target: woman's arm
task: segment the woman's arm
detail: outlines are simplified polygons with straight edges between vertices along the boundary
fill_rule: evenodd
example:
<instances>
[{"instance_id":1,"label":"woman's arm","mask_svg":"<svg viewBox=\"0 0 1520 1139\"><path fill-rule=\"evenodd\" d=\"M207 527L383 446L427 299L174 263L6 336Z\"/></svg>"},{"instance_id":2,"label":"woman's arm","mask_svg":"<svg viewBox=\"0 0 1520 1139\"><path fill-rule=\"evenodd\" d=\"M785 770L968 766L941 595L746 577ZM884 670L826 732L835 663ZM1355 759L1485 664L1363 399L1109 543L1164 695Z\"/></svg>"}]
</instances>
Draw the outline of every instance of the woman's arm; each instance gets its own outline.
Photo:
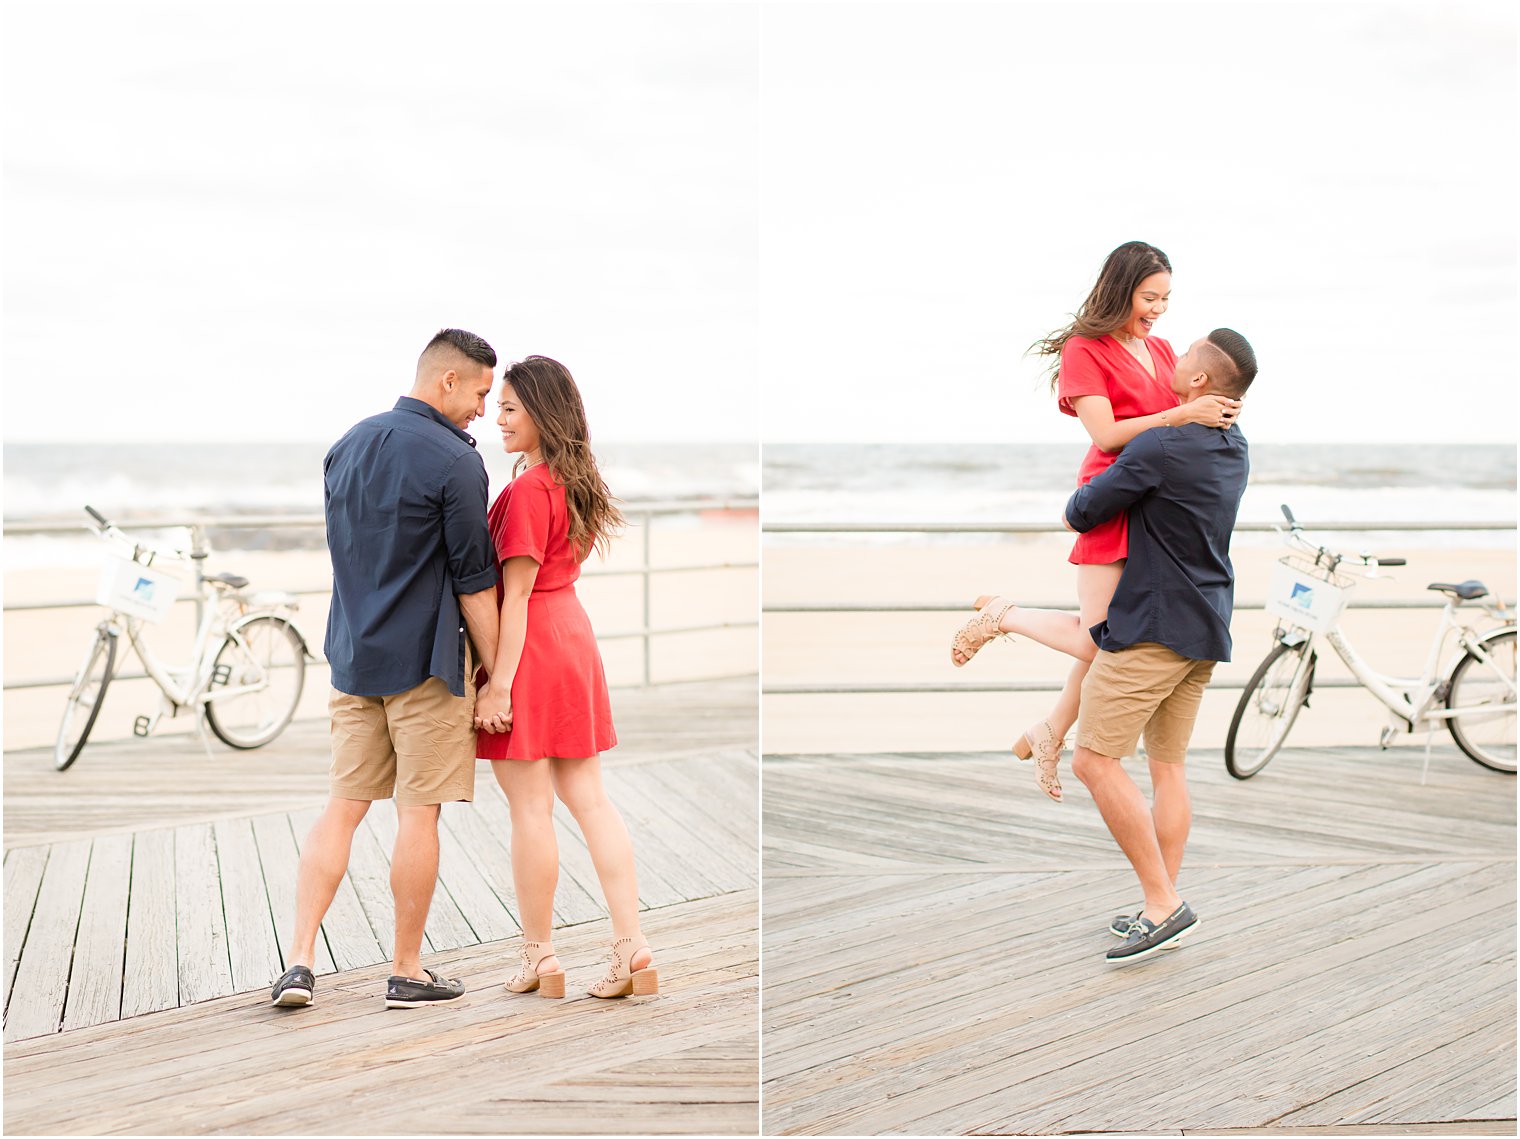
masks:
<instances>
[{"instance_id":1,"label":"woman's arm","mask_svg":"<svg viewBox=\"0 0 1520 1139\"><path fill-rule=\"evenodd\" d=\"M495 661L489 672L488 683L477 693L476 712L476 726L490 732L502 730L494 721L494 716L501 715L508 727L512 721L511 688L521 658L526 632L528 602L539 570L539 563L531 556L513 556L503 562L503 596Z\"/></svg>"},{"instance_id":2,"label":"woman's arm","mask_svg":"<svg viewBox=\"0 0 1520 1139\"><path fill-rule=\"evenodd\" d=\"M1108 453L1117 452L1138 435L1151 428L1161 426L1179 426L1189 423L1202 423L1209 426L1228 427L1238 413L1241 402L1211 393L1162 412L1120 420L1115 420L1111 402L1106 396L1086 395L1072 398L1071 405L1096 446Z\"/></svg>"}]
</instances>

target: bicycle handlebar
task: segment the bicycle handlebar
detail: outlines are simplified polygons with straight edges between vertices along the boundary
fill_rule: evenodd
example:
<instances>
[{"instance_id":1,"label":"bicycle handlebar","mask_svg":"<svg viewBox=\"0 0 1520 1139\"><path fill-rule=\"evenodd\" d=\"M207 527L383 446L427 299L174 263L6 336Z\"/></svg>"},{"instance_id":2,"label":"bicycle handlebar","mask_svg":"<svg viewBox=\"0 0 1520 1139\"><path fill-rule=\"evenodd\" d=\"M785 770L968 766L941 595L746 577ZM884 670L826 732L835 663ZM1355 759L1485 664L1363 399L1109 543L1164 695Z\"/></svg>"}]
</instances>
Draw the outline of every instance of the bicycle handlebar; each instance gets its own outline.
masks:
<instances>
[{"instance_id":1,"label":"bicycle handlebar","mask_svg":"<svg viewBox=\"0 0 1520 1139\"><path fill-rule=\"evenodd\" d=\"M1296 519L1288 505L1281 503L1281 509L1290 526L1287 537L1288 543L1314 553L1317 564L1327 564L1331 571L1348 562L1371 568L1407 566L1407 560L1402 557L1380 557L1365 553L1357 555L1340 553L1312 542L1303 535L1303 527Z\"/></svg>"},{"instance_id":2,"label":"bicycle handlebar","mask_svg":"<svg viewBox=\"0 0 1520 1139\"><path fill-rule=\"evenodd\" d=\"M181 560L194 560L198 565L204 554L197 555L194 551L189 552L173 547L161 549L143 544L124 532L112 522L91 506L85 504L84 509L98 525L97 530L102 537L119 541L131 545L133 552L133 560L140 560L142 555L147 555L150 564L153 558L163 556Z\"/></svg>"}]
</instances>

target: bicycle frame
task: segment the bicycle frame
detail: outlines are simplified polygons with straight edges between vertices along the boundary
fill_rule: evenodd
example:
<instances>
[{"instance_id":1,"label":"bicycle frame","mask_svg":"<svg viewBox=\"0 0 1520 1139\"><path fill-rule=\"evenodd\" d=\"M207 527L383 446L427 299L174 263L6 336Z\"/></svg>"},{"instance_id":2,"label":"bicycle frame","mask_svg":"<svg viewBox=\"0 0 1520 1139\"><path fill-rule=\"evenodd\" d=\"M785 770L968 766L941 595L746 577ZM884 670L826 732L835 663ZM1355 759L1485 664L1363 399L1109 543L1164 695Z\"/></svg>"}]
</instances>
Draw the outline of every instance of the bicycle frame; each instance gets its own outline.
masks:
<instances>
[{"instance_id":1,"label":"bicycle frame","mask_svg":"<svg viewBox=\"0 0 1520 1139\"><path fill-rule=\"evenodd\" d=\"M198 620L189 662L181 666L164 665L154 654L145 637L145 620L114 609L105 624L118 635L124 632L148 674L175 710L193 707L201 710L212 701L262 690L267 684L227 686L225 676L217 688L216 645L222 637L237 636L237 629L257 618L267 616L287 622L295 632L303 651L310 656L307 639L294 620L294 605L279 604L252 608L242 605L242 612L233 617L228 614L229 603L239 600L236 594L222 595L216 586L209 587L201 565L207 556L196 530L188 557L194 569L194 600ZM153 561L152 552L134 543L133 561L148 553L147 565ZM126 538L113 526L110 533Z\"/></svg>"},{"instance_id":2,"label":"bicycle frame","mask_svg":"<svg viewBox=\"0 0 1520 1139\"><path fill-rule=\"evenodd\" d=\"M1447 695L1447 683L1464 656L1469 653L1485 663L1493 663L1482 645L1497 631L1513 628L1513 620L1501 604L1496 614L1503 623L1497 628L1480 634L1456 616L1461 601L1448 596L1420 678L1388 676L1371 667L1346 637L1338 618L1321 634L1358 682L1411 731L1420 724L1435 725L1475 713L1492 715L1488 710L1441 707ZM1364 577L1375 578L1380 564L1403 565L1403 559L1381 561L1367 553L1356 557L1341 555L1306 540L1287 506L1282 508L1290 527L1286 537L1289 546L1314 556L1314 565L1333 575L1338 570L1348 570L1354 562L1365 568ZM1313 657L1312 644L1316 632L1286 619L1278 627L1277 638L1287 646L1306 645L1292 682L1296 690ZM1438 671L1441 655L1454 633L1460 650ZM1514 684L1508 683L1510 695L1514 696ZM1486 612L1496 612L1488 606L1483 606Z\"/></svg>"},{"instance_id":3,"label":"bicycle frame","mask_svg":"<svg viewBox=\"0 0 1520 1139\"><path fill-rule=\"evenodd\" d=\"M1464 709L1449 709L1438 705L1444 698L1444 684L1466 651L1484 660L1488 659L1481 645L1485 637L1475 634L1472 627L1456 618L1457 605L1449 600L1443 610L1441 625L1433 638L1422 674L1419 678L1397 677L1381 673L1371 667L1350 642L1338 622L1324 634L1324 638L1360 684L1412 730L1419 724L1440 722L1464 715ZM1442 650L1455 632L1460 650L1437 672ZM1313 640L1314 633L1294 627L1303 637L1281 637L1294 645Z\"/></svg>"}]
</instances>

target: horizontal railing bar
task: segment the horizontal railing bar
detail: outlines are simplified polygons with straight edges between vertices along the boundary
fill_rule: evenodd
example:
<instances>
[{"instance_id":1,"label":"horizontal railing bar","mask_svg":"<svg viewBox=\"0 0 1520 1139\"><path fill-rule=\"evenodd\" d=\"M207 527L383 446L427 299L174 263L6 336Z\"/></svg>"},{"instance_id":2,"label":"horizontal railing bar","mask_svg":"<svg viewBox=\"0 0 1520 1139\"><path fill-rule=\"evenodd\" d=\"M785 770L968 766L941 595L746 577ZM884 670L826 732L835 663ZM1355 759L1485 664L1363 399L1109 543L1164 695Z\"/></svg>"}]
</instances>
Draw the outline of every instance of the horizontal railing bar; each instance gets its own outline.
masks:
<instances>
[{"instance_id":1,"label":"horizontal railing bar","mask_svg":"<svg viewBox=\"0 0 1520 1139\"><path fill-rule=\"evenodd\" d=\"M879 613L947 612L971 614L970 605L951 603L915 604L801 603L786 605L767 605L762 607L762 613ZM1346 608L1364 610L1442 610L1445 603L1421 598L1417 600L1349 601ZM1024 607L1077 613L1078 607L1068 601L1056 602L1041 601ZM1236 602L1233 607L1235 611L1264 611L1265 602Z\"/></svg>"},{"instance_id":2,"label":"horizontal railing bar","mask_svg":"<svg viewBox=\"0 0 1520 1139\"><path fill-rule=\"evenodd\" d=\"M20 602L3 605L3 612L37 611L41 610L87 608L106 608L93 599L69 599L37 602ZM289 593L298 597L315 596L328 596L331 592L331 588L311 588L298 590L271 590L272 592ZM199 599L192 593L184 596L177 597L172 604L177 605L195 603Z\"/></svg>"},{"instance_id":3,"label":"horizontal railing bar","mask_svg":"<svg viewBox=\"0 0 1520 1139\"><path fill-rule=\"evenodd\" d=\"M801 533L1068 533L1063 527L1053 522L990 522L984 523L962 522L940 523L918 522L846 523L840 522L762 522L761 531L768 534ZM1449 531L1497 531L1514 530L1517 524L1512 521L1461 521L1441 522L1419 521L1317 521L1304 527L1309 535L1320 532ZM1240 522L1234 528L1235 533L1271 533L1284 529L1283 524L1266 522Z\"/></svg>"},{"instance_id":4,"label":"horizontal railing bar","mask_svg":"<svg viewBox=\"0 0 1520 1139\"><path fill-rule=\"evenodd\" d=\"M735 629L758 628L759 621L742 621L656 628L644 628L597 635L599 641L637 638ZM63 677L51 677L21 681L6 681L3 686L4 691L70 686L75 678L71 675ZM125 673L118 671L113 673L111 682L151 679L146 672ZM328 665L324 658L317 656L308 661L309 665Z\"/></svg>"},{"instance_id":5,"label":"horizontal railing bar","mask_svg":"<svg viewBox=\"0 0 1520 1139\"><path fill-rule=\"evenodd\" d=\"M219 529L325 528L325 517L320 514L248 514L250 515L147 516L112 519L123 529L151 530L198 526ZM714 511L758 509L759 501L755 496L729 498L714 498L654 500L647 502L622 502L619 507L627 518L655 517ZM0 524L7 535L95 532L85 519L48 518L27 520L6 520Z\"/></svg>"},{"instance_id":6,"label":"horizontal railing bar","mask_svg":"<svg viewBox=\"0 0 1520 1139\"><path fill-rule=\"evenodd\" d=\"M642 637L647 635L656 636L736 629L759 628L759 621L724 622L684 626L636 629L596 635L597 641Z\"/></svg>"},{"instance_id":7,"label":"horizontal railing bar","mask_svg":"<svg viewBox=\"0 0 1520 1139\"><path fill-rule=\"evenodd\" d=\"M646 573L656 576L663 574L738 569L759 569L759 561L739 561L741 562L696 563L649 567L645 566L611 570L589 569L581 574L582 579L642 576ZM4 605L3 612L13 612L97 607L98 603L92 599L75 599L32 602L18 602ZM330 587L278 591L301 597L331 595ZM174 604L194 603L197 599L193 593L176 599Z\"/></svg>"},{"instance_id":8,"label":"horizontal railing bar","mask_svg":"<svg viewBox=\"0 0 1520 1139\"><path fill-rule=\"evenodd\" d=\"M1000 683L888 683L851 685L841 684L800 684L765 686L761 689L762 695L822 695L909 694L1059 692L1064 688L1061 681L1008 681ZM1361 683L1352 678L1334 678L1314 681L1314 690L1327 689L1361 688ZM1209 690L1243 690L1246 680L1227 680L1210 683Z\"/></svg>"},{"instance_id":9,"label":"horizontal railing bar","mask_svg":"<svg viewBox=\"0 0 1520 1139\"><path fill-rule=\"evenodd\" d=\"M757 569L761 566L758 560L751 561L728 561L717 563L694 563L640 567L621 569L587 569L580 575L582 580L589 578L643 576L646 572L653 575L734 569Z\"/></svg>"}]
</instances>

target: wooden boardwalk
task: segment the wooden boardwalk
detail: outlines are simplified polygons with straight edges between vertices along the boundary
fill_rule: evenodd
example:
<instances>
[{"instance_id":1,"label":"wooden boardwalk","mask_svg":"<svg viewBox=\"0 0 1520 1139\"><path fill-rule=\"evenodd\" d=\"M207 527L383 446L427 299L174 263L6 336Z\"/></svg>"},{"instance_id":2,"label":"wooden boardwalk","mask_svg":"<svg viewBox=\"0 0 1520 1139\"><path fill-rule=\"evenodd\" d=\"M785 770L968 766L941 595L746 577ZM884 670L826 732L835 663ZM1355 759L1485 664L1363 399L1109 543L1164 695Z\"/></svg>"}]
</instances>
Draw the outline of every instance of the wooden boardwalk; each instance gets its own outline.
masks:
<instances>
[{"instance_id":1,"label":"wooden boardwalk","mask_svg":"<svg viewBox=\"0 0 1520 1139\"><path fill-rule=\"evenodd\" d=\"M1448 747L1435 749L1428 784L1421 786L1419 752L1337 748L1287 751L1251 782L1231 780L1217 751L1190 758L1195 820L1181 891L1200 913L1200 932L1181 949L1121 968L1105 963L1108 919L1137 905L1137 886L1084 788L1066 774L1067 802L1057 806L1037 794L1029 767L989 754L765 757L763 1122L766 1133L906 1134L1130 1132L1407 1133L1515 1134L1516 1105L1516 781L1481 769Z\"/></svg>"},{"instance_id":2,"label":"wooden boardwalk","mask_svg":"<svg viewBox=\"0 0 1520 1139\"><path fill-rule=\"evenodd\" d=\"M6 756L5 950L6 1130L44 1133L221 1131L350 1132L650 1131L753 1132L756 1124L757 766L753 680L615 692L622 746L605 759L606 781L634 836L646 922L666 983L643 1017L597 1011L624 1002L513 1000L499 990L518 933L508 851L510 825L505 802L483 763L473 804L447 804L442 813L440 877L423 946L426 963L456 971L471 988L462 1013L385 1014L379 998L391 951L392 916L388 877L396 814L389 803L375 804L356 837L350 868L318 941L319 1001L313 1009L278 1015L266 1008L266 988L284 968L300 843L325 798L325 725L298 725L263 752L207 754L193 738L91 747L69 773L52 773L42 752ZM572 821L558 817L562 872L555 912L574 992L595 980L610 937L590 857ZM450 1090L440 1102L386 1096L399 1065Z\"/></svg>"}]
</instances>

